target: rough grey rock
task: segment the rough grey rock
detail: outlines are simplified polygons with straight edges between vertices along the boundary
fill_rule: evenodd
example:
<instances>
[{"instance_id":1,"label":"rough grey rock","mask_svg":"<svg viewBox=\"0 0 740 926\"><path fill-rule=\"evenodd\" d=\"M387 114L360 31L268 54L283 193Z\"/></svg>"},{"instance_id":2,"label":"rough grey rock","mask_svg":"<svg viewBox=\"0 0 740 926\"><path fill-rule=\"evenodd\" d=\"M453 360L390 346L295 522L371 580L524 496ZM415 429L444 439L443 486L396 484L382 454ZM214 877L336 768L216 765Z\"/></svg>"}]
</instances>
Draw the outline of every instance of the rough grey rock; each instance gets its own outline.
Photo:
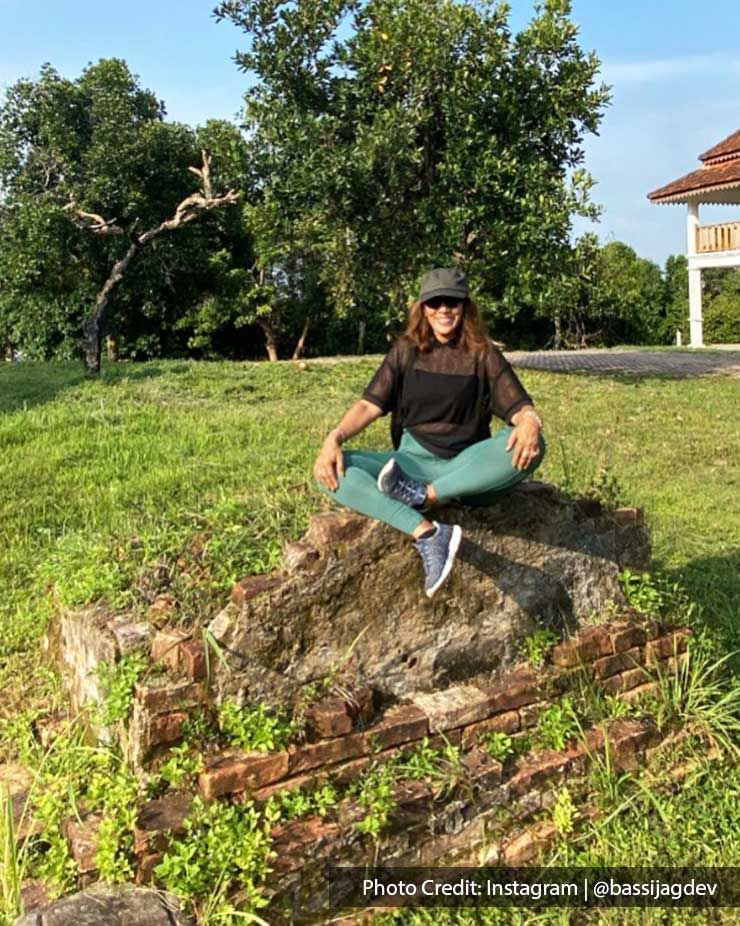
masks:
<instances>
[{"instance_id":1,"label":"rough grey rock","mask_svg":"<svg viewBox=\"0 0 740 926\"><path fill-rule=\"evenodd\" d=\"M62 899L40 909L22 916L15 921L15 926L194 926L194 921L180 910L179 902L172 894L122 885L117 887L97 886L88 890Z\"/></svg>"},{"instance_id":2,"label":"rough grey rock","mask_svg":"<svg viewBox=\"0 0 740 926\"><path fill-rule=\"evenodd\" d=\"M420 558L407 537L381 523L344 510L315 517L300 544L300 557L290 548L285 571L268 583L259 578L244 580L236 589L231 604L214 619L209 628L222 647L229 667L214 659L214 682L218 698L231 697L242 703L261 701L275 705L295 704L303 687L333 671L396 697L491 673L513 662L521 640L540 626L574 627L610 604L626 604L617 575L621 568L646 569L650 562L649 533L640 516L624 525L592 499L572 499L547 483L524 482L487 509L446 506L433 517L463 526L464 538L451 578L432 600L425 598Z\"/></svg>"}]
</instances>

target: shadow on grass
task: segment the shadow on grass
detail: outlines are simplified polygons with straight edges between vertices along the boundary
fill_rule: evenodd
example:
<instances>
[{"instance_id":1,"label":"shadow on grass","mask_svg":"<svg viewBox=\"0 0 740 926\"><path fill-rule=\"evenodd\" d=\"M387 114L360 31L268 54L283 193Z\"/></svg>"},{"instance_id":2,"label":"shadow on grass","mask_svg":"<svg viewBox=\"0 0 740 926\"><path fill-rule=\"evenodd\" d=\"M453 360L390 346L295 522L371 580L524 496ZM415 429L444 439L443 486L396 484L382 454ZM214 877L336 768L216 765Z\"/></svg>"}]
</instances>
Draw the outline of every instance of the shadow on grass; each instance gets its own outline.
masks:
<instances>
[{"instance_id":1,"label":"shadow on grass","mask_svg":"<svg viewBox=\"0 0 740 926\"><path fill-rule=\"evenodd\" d=\"M685 564L678 569L662 569L662 564L657 560L654 565L671 581L680 582L691 600L700 604L702 622L727 652L740 651L740 547L722 555L700 557ZM740 675L740 652L732 660L733 670Z\"/></svg>"},{"instance_id":2,"label":"shadow on grass","mask_svg":"<svg viewBox=\"0 0 740 926\"><path fill-rule=\"evenodd\" d=\"M109 385L146 380L166 375L170 376L186 373L190 367L187 362L104 364L99 379L87 377L83 364L72 361L58 362L25 362L0 364L0 415L11 414L20 410L26 410L53 401L61 392L78 387L87 382Z\"/></svg>"}]
</instances>

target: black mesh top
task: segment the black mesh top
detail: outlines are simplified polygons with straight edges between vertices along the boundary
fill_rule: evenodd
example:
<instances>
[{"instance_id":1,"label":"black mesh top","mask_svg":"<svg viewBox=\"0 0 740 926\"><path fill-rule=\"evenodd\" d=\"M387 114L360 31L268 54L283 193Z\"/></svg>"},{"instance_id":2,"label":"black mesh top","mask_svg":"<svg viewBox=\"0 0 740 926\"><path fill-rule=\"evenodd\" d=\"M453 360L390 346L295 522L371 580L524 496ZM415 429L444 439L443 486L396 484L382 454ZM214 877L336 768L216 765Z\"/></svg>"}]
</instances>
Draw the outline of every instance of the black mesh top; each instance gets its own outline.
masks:
<instances>
[{"instance_id":1,"label":"black mesh top","mask_svg":"<svg viewBox=\"0 0 740 926\"><path fill-rule=\"evenodd\" d=\"M522 406L534 403L501 351L492 344L485 361L460 347L456 341L446 343L436 342L429 353L423 354L403 337L395 342L363 393L363 398L379 407L383 413L394 412L401 428L407 429L422 446L443 458L451 458L470 445L491 436L490 421L494 414L509 425L513 416Z\"/></svg>"}]
</instances>

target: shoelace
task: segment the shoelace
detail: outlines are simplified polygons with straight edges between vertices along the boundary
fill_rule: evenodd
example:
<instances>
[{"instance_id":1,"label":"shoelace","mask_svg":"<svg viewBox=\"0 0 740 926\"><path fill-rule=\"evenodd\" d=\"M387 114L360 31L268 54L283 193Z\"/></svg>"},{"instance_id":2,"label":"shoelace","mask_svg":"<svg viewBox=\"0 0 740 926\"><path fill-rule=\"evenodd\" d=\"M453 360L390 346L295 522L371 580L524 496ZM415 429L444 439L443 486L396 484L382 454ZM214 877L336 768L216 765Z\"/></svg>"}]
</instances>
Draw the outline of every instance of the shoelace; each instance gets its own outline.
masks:
<instances>
[{"instance_id":1,"label":"shoelace","mask_svg":"<svg viewBox=\"0 0 740 926\"><path fill-rule=\"evenodd\" d=\"M414 506L423 501L419 484L403 476L398 476L394 489L397 494L401 495L401 499L406 505Z\"/></svg>"}]
</instances>

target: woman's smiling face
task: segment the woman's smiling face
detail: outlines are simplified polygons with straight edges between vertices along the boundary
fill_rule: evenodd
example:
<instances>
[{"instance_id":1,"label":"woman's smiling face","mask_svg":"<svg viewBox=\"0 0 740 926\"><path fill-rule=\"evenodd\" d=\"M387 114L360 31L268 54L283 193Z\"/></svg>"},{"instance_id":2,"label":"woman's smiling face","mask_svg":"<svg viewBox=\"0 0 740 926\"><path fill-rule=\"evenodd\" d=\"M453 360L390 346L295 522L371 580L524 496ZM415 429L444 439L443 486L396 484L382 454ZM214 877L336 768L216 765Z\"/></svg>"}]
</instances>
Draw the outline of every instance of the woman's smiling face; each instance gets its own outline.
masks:
<instances>
[{"instance_id":1,"label":"woman's smiling face","mask_svg":"<svg viewBox=\"0 0 740 926\"><path fill-rule=\"evenodd\" d=\"M452 339L461 323L463 314L463 300L454 297L440 296L429 300L424 303L424 313L437 340L444 343Z\"/></svg>"}]
</instances>

